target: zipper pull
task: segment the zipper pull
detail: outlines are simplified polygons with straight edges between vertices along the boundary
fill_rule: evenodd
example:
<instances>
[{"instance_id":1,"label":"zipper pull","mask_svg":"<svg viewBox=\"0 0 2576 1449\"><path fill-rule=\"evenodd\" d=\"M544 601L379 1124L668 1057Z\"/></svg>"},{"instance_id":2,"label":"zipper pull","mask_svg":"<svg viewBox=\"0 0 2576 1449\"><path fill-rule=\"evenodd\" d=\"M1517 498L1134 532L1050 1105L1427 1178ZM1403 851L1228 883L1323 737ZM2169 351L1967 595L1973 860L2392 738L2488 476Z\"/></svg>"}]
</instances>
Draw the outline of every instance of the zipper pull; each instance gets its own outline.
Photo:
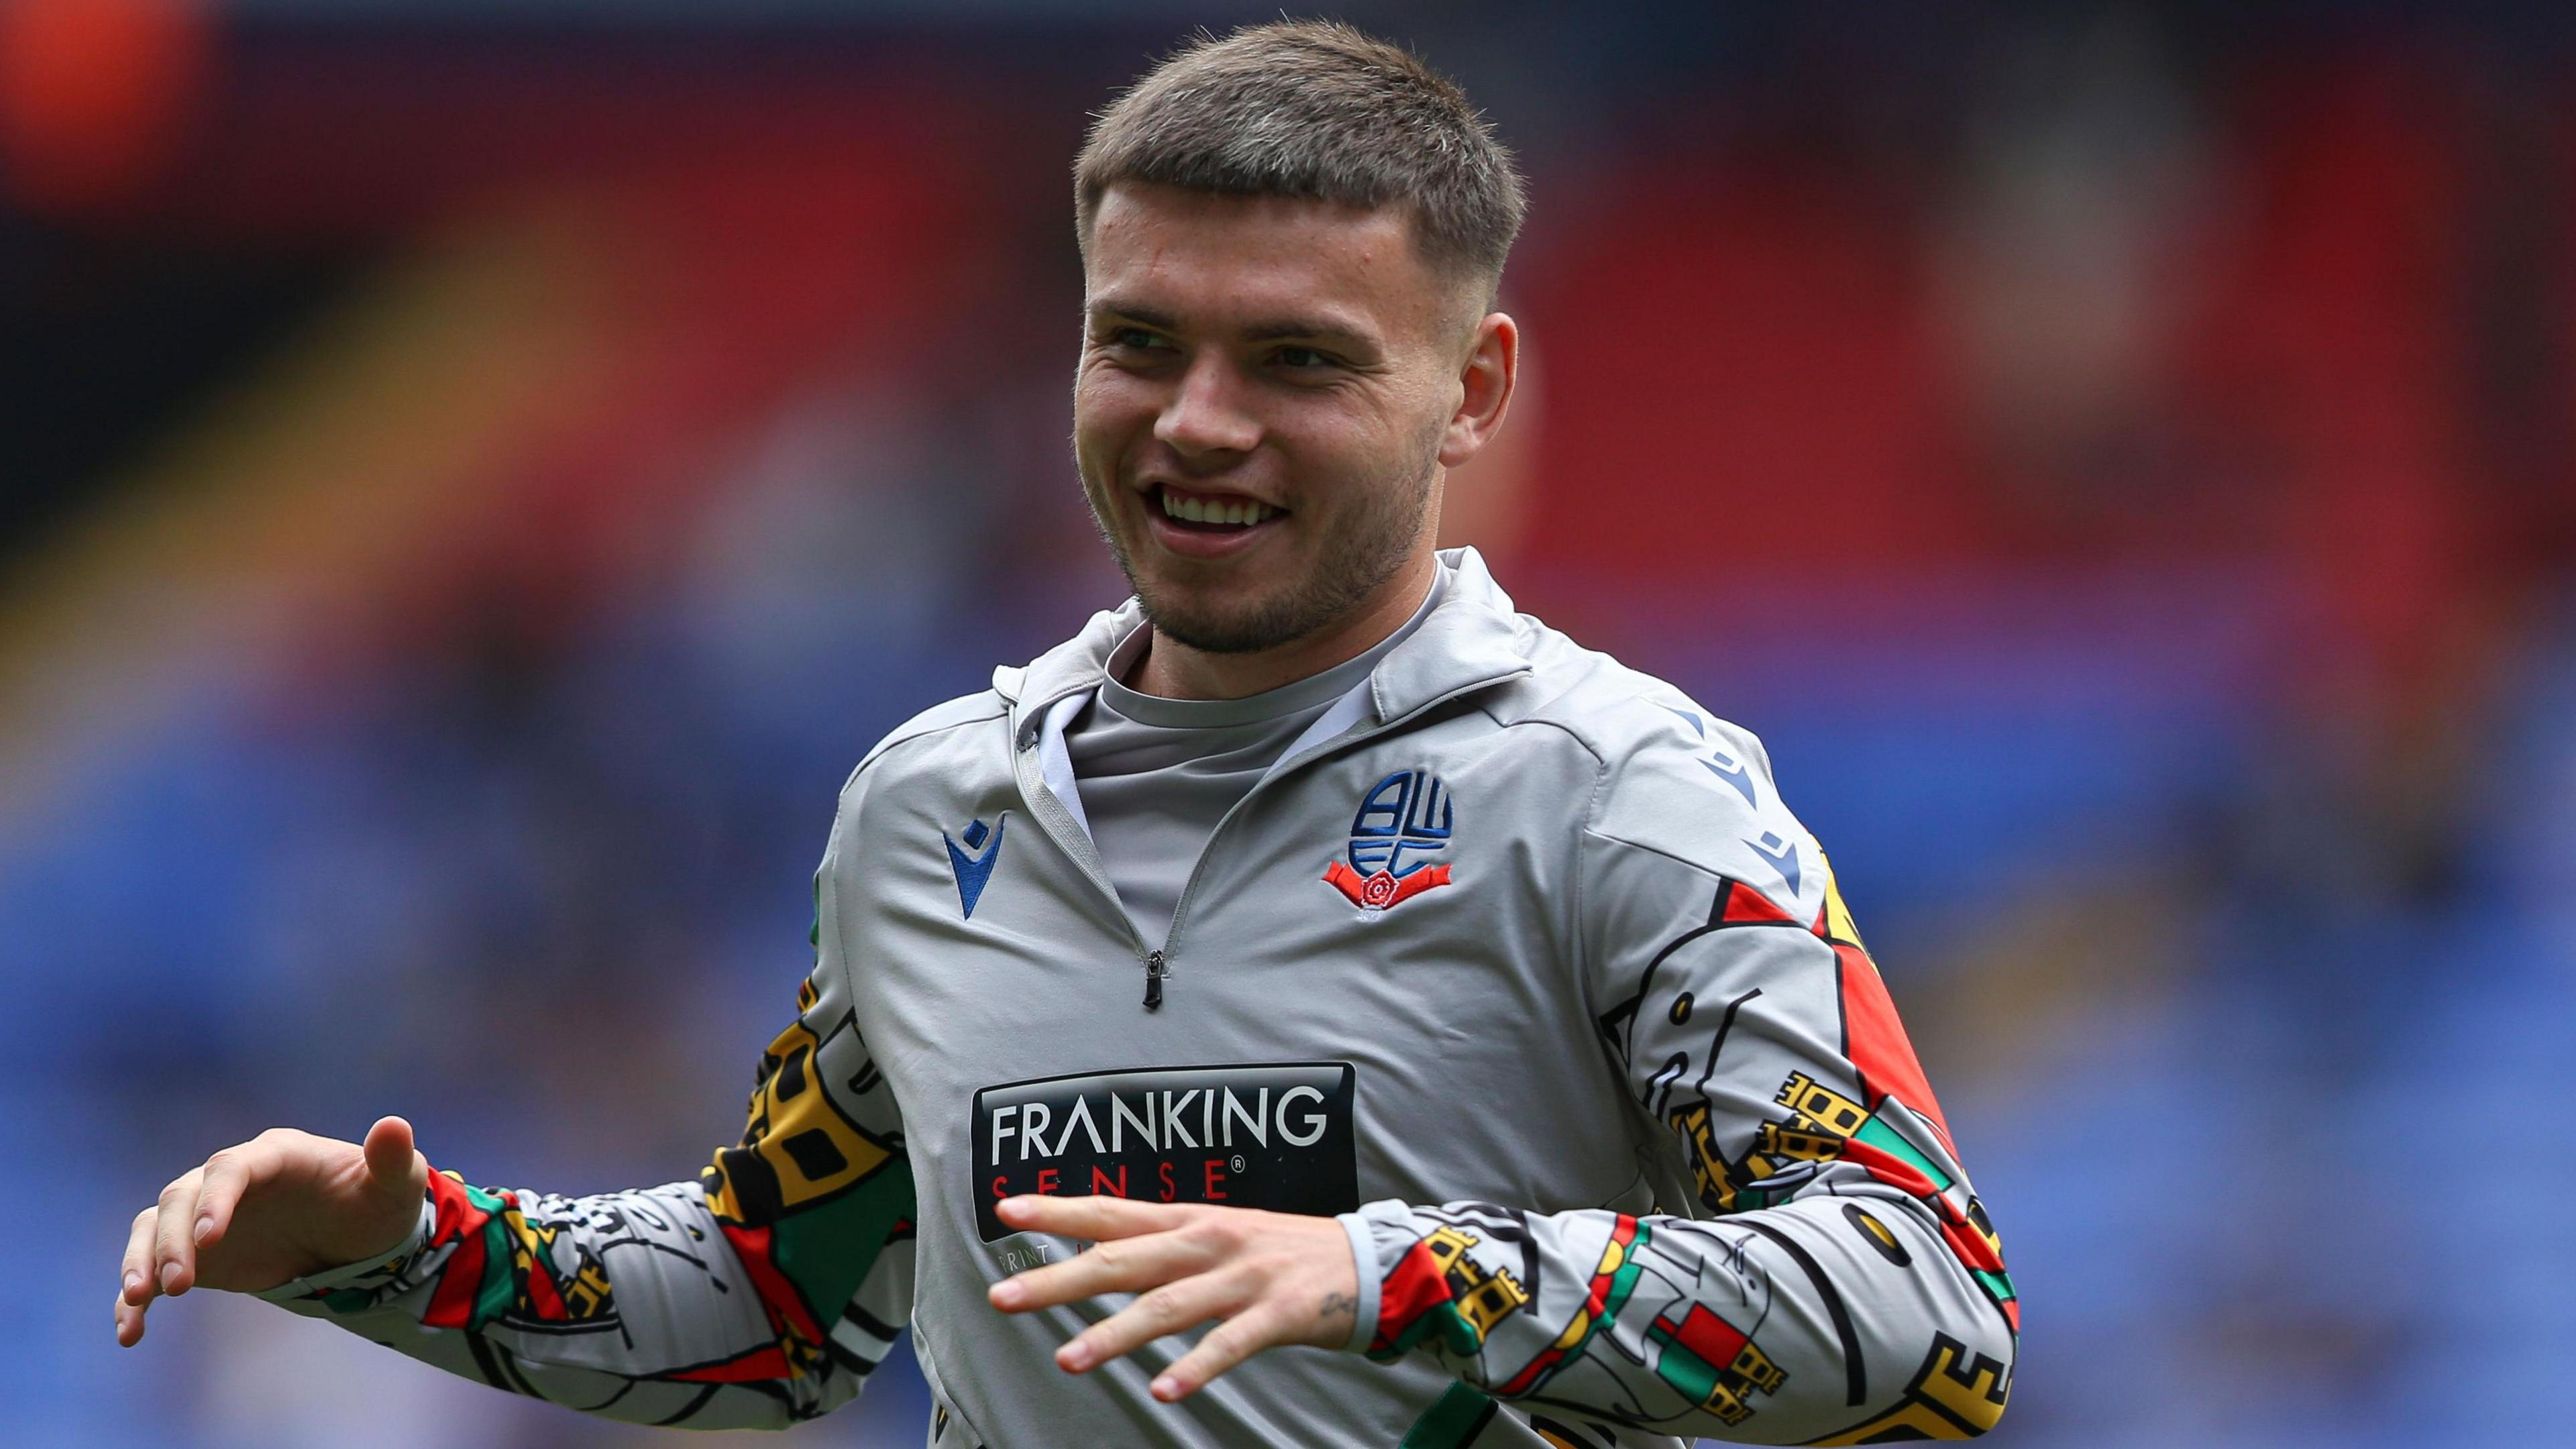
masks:
<instances>
[{"instance_id":1,"label":"zipper pull","mask_svg":"<svg viewBox=\"0 0 2576 1449\"><path fill-rule=\"evenodd\" d=\"M1145 961L1146 979L1143 1006L1149 1010L1159 1009L1163 999L1163 979L1168 973L1165 953L1159 950L1149 951Z\"/></svg>"}]
</instances>

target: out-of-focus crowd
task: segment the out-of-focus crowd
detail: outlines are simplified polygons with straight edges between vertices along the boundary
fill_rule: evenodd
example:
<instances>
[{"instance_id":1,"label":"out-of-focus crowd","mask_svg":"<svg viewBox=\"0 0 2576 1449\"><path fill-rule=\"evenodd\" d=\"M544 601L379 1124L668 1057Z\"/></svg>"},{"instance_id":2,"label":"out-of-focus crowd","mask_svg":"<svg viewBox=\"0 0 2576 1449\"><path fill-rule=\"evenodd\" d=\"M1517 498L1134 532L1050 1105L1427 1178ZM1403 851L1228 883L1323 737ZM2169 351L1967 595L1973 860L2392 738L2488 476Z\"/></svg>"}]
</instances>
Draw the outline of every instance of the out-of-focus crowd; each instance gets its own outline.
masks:
<instances>
[{"instance_id":1,"label":"out-of-focus crowd","mask_svg":"<svg viewBox=\"0 0 2576 1449\"><path fill-rule=\"evenodd\" d=\"M1788 798L1832 853L2001 1231L2028 1316L2007 1441L2033 1445L2482 1445L2543 1440L2576 1338L2576 1249L2557 1212L2576 1176L2576 772L2576 30L2538 12L2009 6L1978 21L1827 6L1754 14L1358 8L1459 75L1526 159L1535 208L1504 299L1528 329L1529 379L1508 443L1454 482L1447 533L1481 547L1523 605L1762 733ZM1065 172L1087 110L1176 36L1153 6L1077 25L1044 6L855 22L785 4L718 25L642 8L237 7L24 0L0 9L0 1137L27 1190L0 1247L1 1439L59 1445L632 1444L645 1435L469 1385L249 1301L206 1293L160 1308L139 1351L112 1347L113 1266L132 1212L205 1152L280 1122L344 1137L401 1110L435 1163L487 1184L583 1191L688 1177L738 1131L752 1069L804 971L809 879L841 778L881 730L1032 655L1122 594L1084 515L1064 443L1079 294ZM806 1443L917 1443L926 1401L902 1361Z\"/></svg>"}]
</instances>

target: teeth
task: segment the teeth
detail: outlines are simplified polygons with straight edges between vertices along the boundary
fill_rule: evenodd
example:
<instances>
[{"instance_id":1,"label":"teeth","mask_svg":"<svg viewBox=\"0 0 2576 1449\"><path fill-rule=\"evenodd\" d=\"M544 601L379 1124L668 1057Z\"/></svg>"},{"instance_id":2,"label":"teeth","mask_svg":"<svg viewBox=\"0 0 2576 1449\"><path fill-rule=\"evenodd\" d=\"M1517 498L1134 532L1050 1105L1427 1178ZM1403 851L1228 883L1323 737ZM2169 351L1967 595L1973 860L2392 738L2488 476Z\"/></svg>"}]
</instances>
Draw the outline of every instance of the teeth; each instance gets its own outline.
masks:
<instances>
[{"instance_id":1,"label":"teeth","mask_svg":"<svg viewBox=\"0 0 2576 1449\"><path fill-rule=\"evenodd\" d=\"M1253 500L1235 499L1205 499L1176 493L1167 488L1157 490L1164 512L1170 517L1190 522L1240 527L1260 523L1281 511Z\"/></svg>"}]
</instances>

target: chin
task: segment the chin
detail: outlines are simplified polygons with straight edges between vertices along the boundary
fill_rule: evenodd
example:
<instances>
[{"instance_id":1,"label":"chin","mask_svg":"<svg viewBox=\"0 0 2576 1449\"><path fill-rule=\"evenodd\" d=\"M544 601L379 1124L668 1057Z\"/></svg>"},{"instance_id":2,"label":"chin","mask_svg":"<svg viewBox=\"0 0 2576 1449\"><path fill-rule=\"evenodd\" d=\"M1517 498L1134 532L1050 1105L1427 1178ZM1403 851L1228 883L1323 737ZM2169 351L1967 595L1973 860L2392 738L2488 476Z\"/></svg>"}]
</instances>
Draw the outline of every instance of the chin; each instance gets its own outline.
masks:
<instances>
[{"instance_id":1,"label":"chin","mask_svg":"<svg viewBox=\"0 0 2576 1449\"><path fill-rule=\"evenodd\" d=\"M1274 595L1265 597L1238 590L1176 588L1161 583L1150 589L1139 589L1139 599L1150 622L1160 634L1190 649L1213 654L1254 653L1293 641L1309 631L1290 616L1293 601Z\"/></svg>"}]
</instances>

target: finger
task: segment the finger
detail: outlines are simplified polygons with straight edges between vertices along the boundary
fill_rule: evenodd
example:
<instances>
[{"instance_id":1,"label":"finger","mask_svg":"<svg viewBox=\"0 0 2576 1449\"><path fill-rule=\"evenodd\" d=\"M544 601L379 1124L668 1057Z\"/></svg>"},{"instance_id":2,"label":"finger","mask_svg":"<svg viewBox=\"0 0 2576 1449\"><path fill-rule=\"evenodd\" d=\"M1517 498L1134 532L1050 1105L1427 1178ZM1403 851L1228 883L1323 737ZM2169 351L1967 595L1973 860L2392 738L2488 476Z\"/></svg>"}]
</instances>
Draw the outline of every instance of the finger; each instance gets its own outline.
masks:
<instances>
[{"instance_id":1,"label":"finger","mask_svg":"<svg viewBox=\"0 0 2576 1449\"><path fill-rule=\"evenodd\" d=\"M1177 1230L1106 1242L1065 1260L1030 1269L993 1286L988 1296L995 1306L1009 1312L1021 1312L1080 1300L1111 1292L1141 1292L1209 1268L1219 1256L1205 1243Z\"/></svg>"},{"instance_id":2,"label":"finger","mask_svg":"<svg viewBox=\"0 0 2576 1449\"><path fill-rule=\"evenodd\" d=\"M995 1207L997 1215L1014 1230L1056 1233L1098 1242L1165 1230L1182 1225L1215 1209L1199 1205L1145 1203L1104 1195L1065 1197L1026 1195L1005 1199Z\"/></svg>"},{"instance_id":3,"label":"finger","mask_svg":"<svg viewBox=\"0 0 2576 1449\"><path fill-rule=\"evenodd\" d=\"M1297 1341L1291 1315L1266 1301L1226 1320L1201 1338L1196 1346L1151 1382L1150 1390L1157 1399L1167 1403L1182 1400L1259 1351Z\"/></svg>"},{"instance_id":4,"label":"finger","mask_svg":"<svg viewBox=\"0 0 2576 1449\"><path fill-rule=\"evenodd\" d=\"M424 1173L417 1168L417 1151L414 1130L407 1120L398 1116L385 1116L372 1125L363 1143L363 1151L370 1178L381 1189L397 1195L419 1193Z\"/></svg>"},{"instance_id":5,"label":"finger","mask_svg":"<svg viewBox=\"0 0 2576 1449\"><path fill-rule=\"evenodd\" d=\"M120 1346L129 1348L140 1342L144 1332L145 1307L130 1302L121 1291L115 1301L116 1339Z\"/></svg>"},{"instance_id":6,"label":"finger","mask_svg":"<svg viewBox=\"0 0 2576 1449\"><path fill-rule=\"evenodd\" d=\"M216 1152L203 1169L190 1235L199 1249L218 1243L229 1227L239 1200L255 1177L264 1177L273 1160L272 1151L255 1141Z\"/></svg>"},{"instance_id":7,"label":"finger","mask_svg":"<svg viewBox=\"0 0 2576 1449\"><path fill-rule=\"evenodd\" d=\"M1069 1372L1082 1372L1162 1338L1216 1318L1240 1311L1254 1297L1250 1282L1234 1274L1201 1274L1161 1286L1135 1300L1125 1309L1093 1325L1056 1352L1057 1363Z\"/></svg>"},{"instance_id":8,"label":"finger","mask_svg":"<svg viewBox=\"0 0 2576 1449\"><path fill-rule=\"evenodd\" d=\"M195 1259L192 1229L203 1171L195 1168L166 1187L159 1202L154 1241L155 1262L151 1271L162 1293L173 1296L183 1293L194 1283Z\"/></svg>"},{"instance_id":9,"label":"finger","mask_svg":"<svg viewBox=\"0 0 2576 1449\"><path fill-rule=\"evenodd\" d=\"M148 1301L158 1289L153 1276L153 1241L159 1213L157 1206L141 1210L131 1224L128 1243L121 1267L121 1296L124 1301L138 1306Z\"/></svg>"}]
</instances>

